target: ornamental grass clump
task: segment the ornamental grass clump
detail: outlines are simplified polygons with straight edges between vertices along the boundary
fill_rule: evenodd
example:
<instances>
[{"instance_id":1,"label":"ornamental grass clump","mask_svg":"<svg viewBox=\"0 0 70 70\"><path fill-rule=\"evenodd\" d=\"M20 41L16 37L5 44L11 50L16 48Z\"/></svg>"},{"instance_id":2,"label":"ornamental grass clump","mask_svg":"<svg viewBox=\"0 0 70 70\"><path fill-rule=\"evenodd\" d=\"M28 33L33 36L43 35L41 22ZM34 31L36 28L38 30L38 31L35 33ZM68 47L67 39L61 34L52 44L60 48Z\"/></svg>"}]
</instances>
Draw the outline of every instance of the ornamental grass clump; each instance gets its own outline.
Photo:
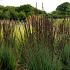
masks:
<instances>
[{"instance_id":1,"label":"ornamental grass clump","mask_svg":"<svg viewBox=\"0 0 70 70\"><path fill-rule=\"evenodd\" d=\"M15 70L16 68L16 57L15 57L13 52L12 49L5 47L2 46L0 49L0 70Z\"/></svg>"}]
</instances>

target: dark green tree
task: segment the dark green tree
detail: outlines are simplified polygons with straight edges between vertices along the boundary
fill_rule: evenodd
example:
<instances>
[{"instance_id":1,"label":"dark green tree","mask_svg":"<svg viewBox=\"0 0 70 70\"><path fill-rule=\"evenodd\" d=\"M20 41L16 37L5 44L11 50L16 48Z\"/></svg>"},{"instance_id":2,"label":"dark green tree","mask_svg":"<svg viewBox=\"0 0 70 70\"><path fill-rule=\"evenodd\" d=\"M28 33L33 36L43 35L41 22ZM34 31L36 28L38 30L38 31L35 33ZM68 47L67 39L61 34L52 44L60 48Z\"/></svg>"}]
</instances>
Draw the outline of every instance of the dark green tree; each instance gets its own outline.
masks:
<instances>
[{"instance_id":1,"label":"dark green tree","mask_svg":"<svg viewBox=\"0 0 70 70\"><path fill-rule=\"evenodd\" d=\"M3 11L1 9L0 11L0 19L3 19L2 15Z\"/></svg>"},{"instance_id":2,"label":"dark green tree","mask_svg":"<svg viewBox=\"0 0 70 70\"><path fill-rule=\"evenodd\" d=\"M22 12L22 11L18 13L18 16L19 20L25 20L26 16L25 12Z\"/></svg>"},{"instance_id":3,"label":"dark green tree","mask_svg":"<svg viewBox=\"0 0 70 70\"><path fill-rule=\"evenodd\" d=\"M28 5L23 5L19 7L8 6L4 7L5 6L0 6L0 19L11 19L18 20L16 19L23 20L27 17L29 16L36 15L46 14L46 12L44 11L42 11L31 6L32 5L26 4Z\"/></svg>"},{"instance_id":4,"label":"dark green tree","mask_svg":"<svg viewBox=\"0 0 70 70\"><path fill-rule=\"evenodd\" d=\"M56 9L56 11L59 11L61 15L70 15L70 3L68 2L64 2L63 4L59 5Z\"/></svg>"},{"instance_id":5,"label":"dark green tree","mask_svg":"<svg viewBox=\"0 0 70 70\"><path fill-rule=\"evenodd\" d=\"M31 5L27 4L27 5L20 6L20 10L25 12L26 16L33 15L34 13L34 9Z\"/></svg>"},{"instance_id":6,"label":"dark green tree","mask_svg":"<svg viewBox=\"0 0 70 70\"><path fill-rule=\"evenodd\" d=\"M3 19L10 19L10 12L8 10L1 13L4 15L2 15Z\"/></svg>"}]
</instances>

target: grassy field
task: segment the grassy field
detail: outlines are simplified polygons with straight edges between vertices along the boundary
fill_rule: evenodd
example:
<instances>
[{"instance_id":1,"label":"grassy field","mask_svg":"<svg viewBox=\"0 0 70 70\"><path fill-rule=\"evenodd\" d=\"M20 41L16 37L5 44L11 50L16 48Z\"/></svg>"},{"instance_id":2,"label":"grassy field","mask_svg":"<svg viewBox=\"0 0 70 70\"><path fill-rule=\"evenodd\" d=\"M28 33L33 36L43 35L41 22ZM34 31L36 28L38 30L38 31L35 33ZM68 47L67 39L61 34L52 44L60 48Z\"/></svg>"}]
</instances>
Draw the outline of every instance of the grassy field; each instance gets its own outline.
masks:
<instances>
[{"instance_id":1,"label":"grassy field","mask_svg":"<svg viewBox=\"0 0 70 70\"><path fill-rule=\"evenodd\" d=\"M68 19L54 19L51 21L48 20L47 17L42 16L42 17L33 16L28 18L27 22L22 22L5 20L1 20L0 23L0 70L70 70L70 19L66 20Z\"/></svg>"}]
</instances>

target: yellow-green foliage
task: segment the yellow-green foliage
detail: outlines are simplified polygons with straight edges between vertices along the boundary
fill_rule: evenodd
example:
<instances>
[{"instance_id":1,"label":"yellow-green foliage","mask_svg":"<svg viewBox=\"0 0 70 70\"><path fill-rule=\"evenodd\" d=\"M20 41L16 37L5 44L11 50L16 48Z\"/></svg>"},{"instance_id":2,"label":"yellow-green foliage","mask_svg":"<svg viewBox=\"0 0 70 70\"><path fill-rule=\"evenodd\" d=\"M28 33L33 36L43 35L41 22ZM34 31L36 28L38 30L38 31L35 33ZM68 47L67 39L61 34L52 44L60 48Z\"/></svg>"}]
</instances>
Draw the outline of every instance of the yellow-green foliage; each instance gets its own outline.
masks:
<instances>
[{"instance_id":1,"label":"yellow-green foliage","mask_svg":"<svg viewBox=\"0 0 70 70\"><path fill-rule=\"evenodd\" d=\"M15 24L14 34L17 40L18 38L21 42L21 35L24 40L24 25L22 24L17 24L16 26Z\"/></svg>"},{"instance_id":2,"label":"yellow-green foliage","mask_svg":"<svg viewBox=\"0 0 70 70\"><path fill-rule=\"evenodd\" d=\"M0 38L2 41L3 37L3 28L1 24L0 26Z\"/></svg>"}]
</instances>

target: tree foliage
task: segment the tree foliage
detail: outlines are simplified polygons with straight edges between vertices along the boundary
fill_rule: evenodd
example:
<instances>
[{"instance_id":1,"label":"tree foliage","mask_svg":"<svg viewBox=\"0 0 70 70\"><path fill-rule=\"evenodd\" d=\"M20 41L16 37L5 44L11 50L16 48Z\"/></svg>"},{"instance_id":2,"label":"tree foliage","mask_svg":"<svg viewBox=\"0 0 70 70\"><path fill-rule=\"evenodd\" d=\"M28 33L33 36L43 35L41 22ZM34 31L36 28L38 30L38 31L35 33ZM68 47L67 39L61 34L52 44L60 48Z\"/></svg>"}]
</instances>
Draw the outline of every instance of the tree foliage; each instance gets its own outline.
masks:
<instances>
[{"instance_id":1,"label":"tree foliage","mask_svg":"<svg viewBox=\"0 0 70 70\"><path fill-rule=\"evenodd\" d=\"M66 2L60 5L56 8L56 11L60 11L62 13L60 14L65 14L66 15L70 14L70 3Z\"/></svg>"},{"instance_id":2,"label":"tree foliage","mask_svg":"<svg viewBox=\"0 0 70 70\"><path fill-rule=\"evenodd\" d=\"M19 7L8 6L4 7L5 6L0 6L0 19L13 19L18 20L16 19L22 20L27 17L31 15L45 14L47 13L44 11L39 10L35 8L28 4L27 5L23 5Z\"/></svg>"},{"instance_id":3,"label":"tree foliage","mask_svg":"<svg viewBox=\"0 0 70 70\"><path fill-rule=\"evenodd\" d=\"M56 8L56 11L53 11L52 14L53 17L59 17L70 16L70 3L69 2L65 2L61 4Z\"/></svg>"}]
</instances>

